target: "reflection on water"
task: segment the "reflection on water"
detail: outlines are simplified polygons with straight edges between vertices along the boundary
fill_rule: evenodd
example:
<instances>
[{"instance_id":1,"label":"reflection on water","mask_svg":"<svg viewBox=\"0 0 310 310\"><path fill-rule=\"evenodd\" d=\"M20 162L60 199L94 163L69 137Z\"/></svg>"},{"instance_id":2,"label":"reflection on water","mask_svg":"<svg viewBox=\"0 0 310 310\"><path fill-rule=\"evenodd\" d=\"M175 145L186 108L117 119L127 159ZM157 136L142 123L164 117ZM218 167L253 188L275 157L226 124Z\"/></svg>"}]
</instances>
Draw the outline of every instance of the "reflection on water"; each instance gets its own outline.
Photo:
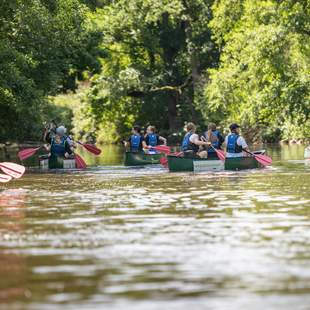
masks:
<instances>
[{"instance_id":1,"label":"reflection on water","mask_svg":"<svg viewBox=\"0 0 310 310\"><path fill-rule=\"evenodd\" d=\"M6 243L10 245L10 240L18 238L24 229L23 225L23 221L25 217L24 208L25 191L21 189L13 190L15 189L8 189L0 192L0 240L1 240L0 257L0 307L2 301L3 302L17 298L29 296L29 291L25 288L27 267L26 269L26 263L24 257L17 254L2 250Z\"/></svg>"},{"instance_id":2,"label":"reflection on water","mask_svg":"<svg viewBox=\"0 0 310 310\"><path fill-rule=\"evenodd\" d=\"M59 309L160 309L254 309L309 309L310 299L310 167L302 160L303 148L297 147L290 149L269 149L275 159L275 166L269 169L254 171L187 174L181 173L170 174L158 166L135 169L120 166L121 153L112 149L95 162L84 154L88 162L98 166L83 172L69 173L29 174L0 188L0 308Z\"/></svg>"}]
</instances>

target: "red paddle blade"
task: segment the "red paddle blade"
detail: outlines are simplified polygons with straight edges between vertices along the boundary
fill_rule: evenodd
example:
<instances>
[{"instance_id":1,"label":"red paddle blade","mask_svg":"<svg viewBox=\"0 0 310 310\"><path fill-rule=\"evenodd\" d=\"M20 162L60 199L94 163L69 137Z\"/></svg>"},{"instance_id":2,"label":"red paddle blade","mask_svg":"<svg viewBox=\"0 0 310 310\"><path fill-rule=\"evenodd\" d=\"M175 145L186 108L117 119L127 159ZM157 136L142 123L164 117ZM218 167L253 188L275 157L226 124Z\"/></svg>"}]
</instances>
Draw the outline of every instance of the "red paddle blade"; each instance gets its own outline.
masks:
<instances>
[{"instance_id":1,"label":"red paddle blade","mask_svg":"<svg viewBox=\"0 0 310 310\"><path fill-rule=\"evenodd\" d=\"M160 152L167 154L170 154L171 150L170 147L162 145L158 145L160 146L150 147L154 149L155 149Z\"/></svg>"},{"instance_id":2,"label":"red paddle blade","mask_svg":"<svg viewBox=\"0 0 310 310\"><path fill-rule=\"evenodd\" d=\"M3 163L0 163L0 167L3 172L8 175L14 178L21 178L25 171L25 167L14 163L5 162L1 162Z\"/></svg>"},{"instance_id":3,"label":"red paddle blade","mask_svg":"<svg viewBox=\"0 0 310 310\"><path fill-rule=\"evenodd\" d=\"M164 167L168 167L168 159L166 157L162 157L161 159L160 157L160 164Z\"/></svg>"},{"instance_id":4,"label":"red paddle blade","mask_svg":"<svg viewBox=\"0 0 310 310\"><path fill-rule=\"evenodd\" d=\"M12 178L11 176L3 174L0 174L0 183L5 183L9 182Z\"/></svg>"},{"instance_id":5,"label":"red paddle blade","mask_svg":"<svg viewBox=\"0 0 310 310\"><path fill-rule=\"evenodd\" d=\"M19 159L23 161L24 160L34 155L40 148L40 147L36 148L33 148L25 149L19 152L18 155Z\"/></svg>"},{"instance_id":6,"label":"red paddle blade","mask_svg":"<svg viewBox=\"0 0 310 310\"><path fill-rule=\"evenodd\" d=\"M225 161L226 156L225 155L224 151L216 149L215 150L217 155L220 160Z\"/></svg>"},{"instance_id":7,"label":"red paddle blade","mask_svg":"<svg viewBox=\"0 0 310 310\"><path fill-rule=\"evenodd\" d=\"M267 166L272 164L272 159L269 157L265 155L256 155L254 154L255 159L264 166Z\"/></svg>"},{"instance_id":8,"label":"red paddle blade","mask_svg":"<svg viewBox=\"0 0 310 310\"><path fill-rule=\"evenodd\" d=\"M90 144L82 144L83 147L87 150L95 155L100 155L102 151L94 145Z\"/></svg>"},{"instance_id":9,"label":"red paddle blade","mask_svg":"<svg viewBox=\"0 0 310 310\"><path fill-rule=\"evenodd\" d=\"M75 158L76 166L78 169L85 169L87 166L85 162L82 157L77 154L75 154Z\"/></svg>"},{"instance_id":10,"label":"red paddle blade","mask_svg":"<svg viewBox=\"0 0 310 310\"><path fill-rule=\"evenodd\" d=\"M183 152L176 152L172 154L175 156L182 157L183 156Z\"/></svg>"}]
</instances>

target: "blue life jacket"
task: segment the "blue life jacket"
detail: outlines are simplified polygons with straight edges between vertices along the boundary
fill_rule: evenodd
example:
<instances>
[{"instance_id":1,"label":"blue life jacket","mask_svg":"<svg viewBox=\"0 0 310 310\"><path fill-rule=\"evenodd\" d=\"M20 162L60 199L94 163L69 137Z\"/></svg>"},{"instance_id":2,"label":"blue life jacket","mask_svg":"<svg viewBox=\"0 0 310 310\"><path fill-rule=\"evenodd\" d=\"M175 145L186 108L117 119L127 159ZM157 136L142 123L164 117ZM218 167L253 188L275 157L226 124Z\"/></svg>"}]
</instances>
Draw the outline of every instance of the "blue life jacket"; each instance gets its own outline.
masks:
<instances>
[{"instance_id":1,"label":"blue life jacket","mask_svg":"<svg viewBox=\"0 0 310 310\"><path fill-rule=\"evenodd\" d=\"M220 144L219 135L220 135L219 131L215 130L216 131L212 131L211 134L213 136L211 140L211 141L212 145L215 149L220 149ZM213 153L216 151L211 147L209 147L208 152L209 153ZM214 141L212 141L213 139L214 139ZM214 138L216 138L216 141L215 139Z\"/></svg>"},{"instance_id":2,"label":"blue life jacket","mask_svg":"<svg viewBox=\"0 0 310 310\"><path fill-rule=\"evenodd\" d=\"M132 152L137 152L141 150L140 144L141 142L141 137L142 136L133 134L131 137L130 144L130 148Z\"/></svg>"},{"instance_id":3,"label":"blue life jacket","mask_svg":"<svg viewBox=\"0 0 310 310\"><path fill-rule=\"evenodd\" d=\"M60 143L56 143L55 140L54 136L51 141L51 153L52 155L57 156L63 157L64 156L66 151L65 149L66 137L62 137Z\"/></svg>"},{"instance_id":4,"label":"blue life jacket","mask_svg":"<svg viewBox=\"0 0 310 310\"><path fill-rule=\"evenodd\" d=\"M233 133L228 136L226 150L229 153L241 153L242 151L242 146L239 146L237 143L237 141L239 137L240 136L234 133Z\"/></svg>"},{"instance_id":5,"label":"blue life jacket","mask_svg":"<svg viewBox=\"0 0 310 310\"><path fill-rule=\"evenodd\" d=\"M190 137L191 137L193 133L190 132L186 134L183 139L181 148L183 152L189 151L198 152L199 148L200 147L194 144L190 141Z\"/></svg>"},{"instance_id":6,"label":"blue life jacket","mask_svg":"<svg viewBox=\"0 0 310 310\"><path fill-rule=\"evenodd\" d=\"M147 135L148 139L148 145L153 146L157 146L157 135L155 134L149 134Z\"/></svg>"}]
</instances>

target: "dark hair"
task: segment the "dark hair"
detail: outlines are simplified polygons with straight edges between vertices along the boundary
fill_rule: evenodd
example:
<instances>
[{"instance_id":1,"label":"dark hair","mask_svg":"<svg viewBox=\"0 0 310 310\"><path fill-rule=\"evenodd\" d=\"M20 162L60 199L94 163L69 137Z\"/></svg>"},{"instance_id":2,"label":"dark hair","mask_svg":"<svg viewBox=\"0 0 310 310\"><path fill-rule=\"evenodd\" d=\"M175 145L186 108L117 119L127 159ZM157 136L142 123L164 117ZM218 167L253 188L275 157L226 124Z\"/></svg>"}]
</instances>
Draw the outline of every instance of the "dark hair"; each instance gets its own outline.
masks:
<instances>
[{"instance_id":1,"label":"dark hair","mask_svg":"<svg viewBox=\"0 0 310 310\"><path fill-rule=\"evenodd\" d=\"M235 131L237 128L241 128L240 127L238 124L234 123L232 123L229 127L231 131Z\"/></svg>"},{"instance_id":2,"label":"dark hair","mask_svg":"<svg viewBox=\"0 0 310 310\"><path fill-rule=\"evenodd\" d=\"M134 125L133 127L133 131L134 130L139 133L141 132L141 127L137 125Z\"/></svg>"}]
</instances>

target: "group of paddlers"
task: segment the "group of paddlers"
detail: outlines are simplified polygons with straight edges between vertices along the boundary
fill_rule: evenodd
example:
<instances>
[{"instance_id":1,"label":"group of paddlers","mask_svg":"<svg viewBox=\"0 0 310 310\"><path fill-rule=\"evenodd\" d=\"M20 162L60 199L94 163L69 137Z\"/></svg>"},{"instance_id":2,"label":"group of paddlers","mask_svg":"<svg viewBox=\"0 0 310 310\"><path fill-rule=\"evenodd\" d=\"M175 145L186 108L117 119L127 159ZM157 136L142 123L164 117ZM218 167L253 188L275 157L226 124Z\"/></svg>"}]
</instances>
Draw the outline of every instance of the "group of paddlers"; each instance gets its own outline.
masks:
<instances>
[{"instance_id":1,"label":"group of paddlers","mask_svg":"<svg viewBox=\"0 0 310 310\"><path fill-rule=\"evenodd\" d=\"M249 151L248 146L244 138L240 134L240 127L238 124L234 123L230 125L230 134L224 138L214 123L210 123L207 131L200 135L196 134L197 126L190 122L184 126L185 134L182 142L181 149L183 156L190 157L199 157L201 158L216 157L216 149L221 149L225 145L226 157L238 157L247 156L247 152ZM148 126L145 135L141 134L141 127L136 125L132 129L132 134L129 139L125 142L125 146L132 152L143 152L145 151L151 154L156 152L155 147L160 144L166 145L167 141L165 138L156 134L155 126Z\"/></svg>"},{"instance_id":2,"label":"group of paddlers","mask_svg":"<svg viewBox=\"0 0 310 310\"><path fill-rule=\"evenodd\" d=\"M230 125L230 134L224 138L214 123L210 123L207 131L200 135L196 133L197 127L191 121L184 126L185 134L182 141L181 150L184 156L205 158L212 157L216 157L216 149L221 149L225 145L226 157L239 157L246 156L248 151L248 146L245 140L240 134L240 127L238 124L234 123ZM74 151L76 145L72 138L67 133L65 126L58 126L52 121L45 129L43 139L46 143L45 147L49 153L48 156L57 156L66 158L70 158L74 157ZM125 140L125 146L132 152L142 152L146 151L150 154L157 152L155 147L161 144L166 145L167 143L167 139L157 134L154 126L147 126L145 134L142 134L141 127L136 124L132 129L132 134L126 142Z\"/></svg>"}]
</instances>

